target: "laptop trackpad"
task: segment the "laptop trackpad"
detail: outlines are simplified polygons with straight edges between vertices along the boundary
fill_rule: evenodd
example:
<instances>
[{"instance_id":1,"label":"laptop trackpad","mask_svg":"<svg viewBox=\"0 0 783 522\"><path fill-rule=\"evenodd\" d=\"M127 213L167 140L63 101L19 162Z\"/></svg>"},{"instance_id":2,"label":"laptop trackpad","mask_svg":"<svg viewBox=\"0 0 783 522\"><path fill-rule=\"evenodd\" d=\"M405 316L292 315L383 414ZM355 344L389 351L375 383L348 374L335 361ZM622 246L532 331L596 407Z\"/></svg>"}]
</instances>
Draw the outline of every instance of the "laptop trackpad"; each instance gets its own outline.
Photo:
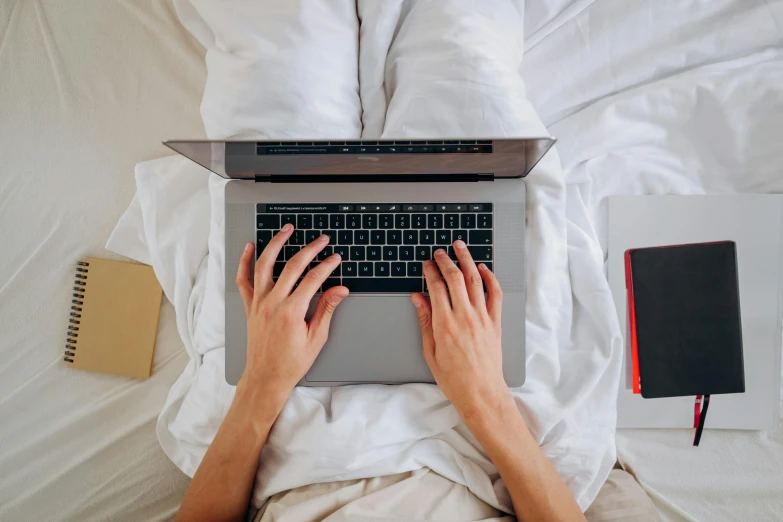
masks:
<instances>
[{"instance_id":1,"label":"laptop trackpad","mask_svg":"<svg viewBox=\"0 0 783 522\"><path fill-rule=\"evenodd\" d=\"M342 302L337 309L331 323L329 339L310 370L305 377L307 381L340 382L435 382L421 354L421 335L415 308L407 295L367 296L351 295ZM320 294L311 301L308 319L314 310Z\"/></svg>"}]
</instances>

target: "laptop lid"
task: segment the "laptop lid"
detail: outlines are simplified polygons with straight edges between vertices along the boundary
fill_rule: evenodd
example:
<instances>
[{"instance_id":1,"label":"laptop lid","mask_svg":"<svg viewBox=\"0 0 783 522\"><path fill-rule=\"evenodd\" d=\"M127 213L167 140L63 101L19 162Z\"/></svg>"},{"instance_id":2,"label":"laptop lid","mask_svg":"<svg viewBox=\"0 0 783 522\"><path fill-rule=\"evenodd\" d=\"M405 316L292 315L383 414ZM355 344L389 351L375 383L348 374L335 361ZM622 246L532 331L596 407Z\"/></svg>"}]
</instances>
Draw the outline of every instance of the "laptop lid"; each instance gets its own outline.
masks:
<instances>
[{"instance_id":1,"label":"laptop lid","mask_svg":"<svg viewBox=\"0 0 783 522\"><path fill-rule=\"evenodd\" d=\"M528 174L555 142L553 137L516 139L394 140L372 141L367 140L347 141L165 141L166 146L219 175L229 179L254 179L258 181L327 181L329 177L352 178L363 181L386 179L390 177L432 181L445 177L449 180L472 179L521 178Z\"/></svg>"}]
</instances>

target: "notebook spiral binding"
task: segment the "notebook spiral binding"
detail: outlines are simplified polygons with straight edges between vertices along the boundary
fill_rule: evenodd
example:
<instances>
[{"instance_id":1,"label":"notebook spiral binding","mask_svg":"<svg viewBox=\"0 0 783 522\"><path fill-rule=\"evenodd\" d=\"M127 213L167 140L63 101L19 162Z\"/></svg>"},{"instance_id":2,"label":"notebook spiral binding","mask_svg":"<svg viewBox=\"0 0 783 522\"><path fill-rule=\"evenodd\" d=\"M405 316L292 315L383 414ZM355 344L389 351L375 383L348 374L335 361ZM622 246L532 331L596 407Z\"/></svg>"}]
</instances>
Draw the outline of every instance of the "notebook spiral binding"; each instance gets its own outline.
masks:
<instances>
[{"instance_id":1,"label":"notebook spiral binding","mask_svg":"<svg viewBox=\"0 0 783 522\"><path fill-rule=\"evenodd\" d=\"M64 360L70 363L74 362L75 351L77 347L78 335L82 308L89 264L88 262L78 261L75 275L71 305L71 309L64 355Z\"/></svg>"}]
</instances>

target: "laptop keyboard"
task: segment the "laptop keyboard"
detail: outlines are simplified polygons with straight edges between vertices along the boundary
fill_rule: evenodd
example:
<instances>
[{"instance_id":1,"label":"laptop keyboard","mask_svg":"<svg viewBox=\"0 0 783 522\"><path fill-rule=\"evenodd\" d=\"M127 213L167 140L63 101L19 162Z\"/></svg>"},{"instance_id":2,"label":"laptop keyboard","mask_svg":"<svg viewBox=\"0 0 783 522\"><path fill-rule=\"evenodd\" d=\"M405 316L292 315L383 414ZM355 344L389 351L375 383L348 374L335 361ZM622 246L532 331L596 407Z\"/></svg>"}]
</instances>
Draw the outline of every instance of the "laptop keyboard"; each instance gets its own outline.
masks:
<instances>
[{"instance_id":1,"label":"laptop keyboard","mask_svg":"<svg viewBox=\"0 0 783 522\"><path fill-rule=\"evenodd\" d=\"M444 248L452 259L456 259L452 243L459 239L464 240L476 263L484 263L492 270L493 252L493 209L491 203L411 204L309 204L257 204L256 220L257 238L257 256L261 253L278 230L287 223L295 225L295 231L280 253L274 266L273 277L276 282L285 265L301 248L323 234L330 235L330 244L317 256L317 262L335 253L341 254L342 262L326 281L320 290L342 285L355 293L406 293L426 291L426 283L423 277L423 262L432 258L433 251ZM318 265L314 261L308 269Z\"/></svg>"}]
</instances>

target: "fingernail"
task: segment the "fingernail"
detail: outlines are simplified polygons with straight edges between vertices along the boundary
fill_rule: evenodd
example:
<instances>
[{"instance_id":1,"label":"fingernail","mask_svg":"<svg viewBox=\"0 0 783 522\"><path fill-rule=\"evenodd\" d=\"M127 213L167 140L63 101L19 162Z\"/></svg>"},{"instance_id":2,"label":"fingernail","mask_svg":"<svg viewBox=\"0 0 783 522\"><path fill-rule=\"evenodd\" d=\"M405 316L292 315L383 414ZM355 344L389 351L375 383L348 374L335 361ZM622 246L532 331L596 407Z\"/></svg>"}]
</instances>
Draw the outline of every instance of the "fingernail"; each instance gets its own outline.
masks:
<instances>
[{"instance_id":1,"label":"fingernail","mask_svg":"<svg viewBox=\"0 0 783 522\"><path fill-rule=\"evenodd\" d=\"M323 235L319 236L318 240L324 242L328 242L330 238L329 237L329 236L325 234L321 234Z\"/></svg>"},{"instance_id":2,"label":"fingernail","mask_svg":"<svg viewBox=\"0 0 783 522\"><path fill-rule=\"evenodd\" d=\"M441 256L446 254L445 250L441 249L437 249L434 254L437 256Z\"/></svg>"},{"instance_id":3,"label":"fingernail","mask_svg":"<svg viewBox=\"0 0 783 522\"><path fill-rule=\"evenodd\" d=\"M422 305L421 304L417 298L411 297L411 300L416 308L418 308Z\"/></svg>"},{"instance_id":4,"label":"fingernail","mask_svg":"<svg viewBox=\"0 0 783 522\"><path fill-rule=\"evenodd\" d=\"M478 265L478 269L481 270L485 270L487 268L485 264L482 263Z\"/></svg>"},{"instance_id":5,"label":"fingernail","mask_svg":"<svg viewBox=\"0 0 783 522\"><path fill-rule=\"evenodd\" d=\"M454 242L454 246L457 248L462 249L466 248L466 244L462 240L458 240Z\"/></svg>"},{"instance_id":6,"label":"fingernail","mask_svg":"<svg viewBox=\"0 0 783 522\"><path fill-rule=\"evenodd\" d=\"M289 222L282 227L282 229L284 232L288 232L292 230L293 228L293 227Z\"/></svg>"},{"instance_id":7,"label":"fingernail","mask_svg":"<svg viewBox=\"0 0 783 522\"><path fill-rule=\"evenodd\" d=\"M244 252L247 253L251 250L253 246L252 243L247 243L245 247Z\"/></svg>"},{"instance_id":8,"label":"fingernail","mask_svg":"<svg viewBox=\"0 0 783 522\"><path fill-rule=\"evenodd\" d=\"M341 258L340 254L336 253L335 253L331 255L331 257L337 259L341 259Z\"/></svg>"}]
</instances>

